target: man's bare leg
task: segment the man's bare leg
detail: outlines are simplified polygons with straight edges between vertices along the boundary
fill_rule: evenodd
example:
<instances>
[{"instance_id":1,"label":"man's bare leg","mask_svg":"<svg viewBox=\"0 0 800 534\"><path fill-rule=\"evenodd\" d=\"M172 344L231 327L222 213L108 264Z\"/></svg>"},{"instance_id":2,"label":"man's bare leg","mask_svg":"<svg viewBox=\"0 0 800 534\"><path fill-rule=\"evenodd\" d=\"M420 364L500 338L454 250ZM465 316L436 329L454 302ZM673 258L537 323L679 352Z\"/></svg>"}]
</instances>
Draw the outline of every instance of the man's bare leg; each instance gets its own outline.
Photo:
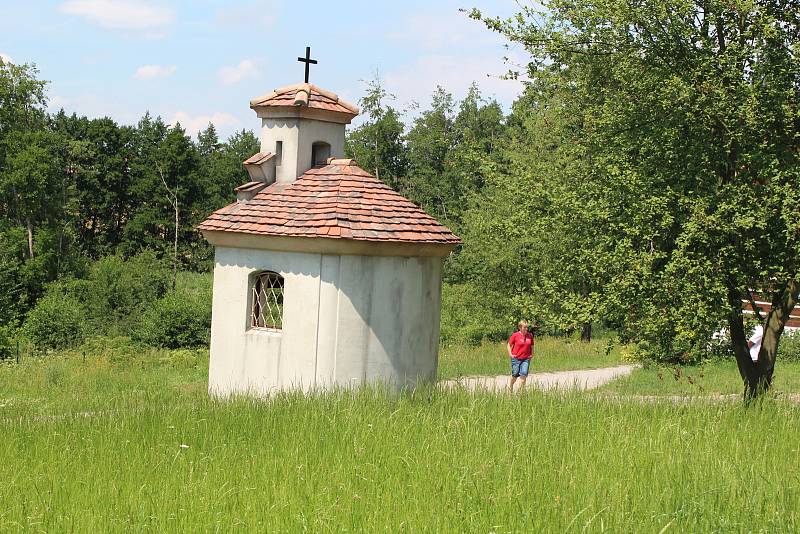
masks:
<instances>
[{"instance_id":1,"label":"man's bare leg","mask_svg":"<svg viewBox=\"0 0 800 534\"><path fill-rule=\"evenodd\" d=\"M518 389L519 392L523 391L525 389L526 379L528 377L524 376L520 376L519 378L520 382L520 385Z\"/></svg>"}]
</instances>

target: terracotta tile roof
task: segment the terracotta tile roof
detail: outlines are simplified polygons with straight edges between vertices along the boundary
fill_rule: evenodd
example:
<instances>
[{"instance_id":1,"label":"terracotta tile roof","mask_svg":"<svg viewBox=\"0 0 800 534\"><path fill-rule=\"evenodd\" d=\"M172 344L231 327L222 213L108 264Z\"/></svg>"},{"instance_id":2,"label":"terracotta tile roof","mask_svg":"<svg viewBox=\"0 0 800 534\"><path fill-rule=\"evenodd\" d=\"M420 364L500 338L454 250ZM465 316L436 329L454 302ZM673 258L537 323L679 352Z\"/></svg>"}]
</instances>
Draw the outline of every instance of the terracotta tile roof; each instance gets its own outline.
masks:
<instances>
[{"instance_id":1,"label":"terracotta tile roof","mask_svg":"<svg viewBox=\"0 0 800 534\"><path fill-rule=\"evenodd\" d=\"M264 185L264 182L256 181L252 181L237 187L233 190L236 192L246 192L254 190Z\"/></svg>"},{"instance_id":2,"label":"terracotta tile roof","mask_svg":"<svg viewBox=\"0 0 800 534\"><path fill-rule=\"evenodd\" d=\"M250 165L248 164L258 165L267 162L275 156L273 153L267 152L258 152L244 161L242 165Z\"/></svg>"},{"instance_id":3,"label":"terracotta tile roof","mask_svg":"<svg viewBox=\"0 0 800 534\"><path fill-rule=\"evenodd\" d=\"M246 202L233 203L211 214L198 228L202 230L249 233L258 235L346 239L381 242L411 242L455 245L462 242L458 237L413 203L356 165L354 160L331 160L327 166L312 169L290 184L273 183Z\"/></svg>"},{"instance_id":4,"label":"terracotta tile roof","mask_svg":"<svg viewBox=\"0 0 800 534\"><path fill-rule=\"evenodd\" d=\"M252 99L249 106L254 109L276 107L294 107L298 106L337 112L355 116L360 112L357 107L342 100L336 94L318 87L312 84L303 83L279 88L268 94Z\"/></svg>"}]
</instances>

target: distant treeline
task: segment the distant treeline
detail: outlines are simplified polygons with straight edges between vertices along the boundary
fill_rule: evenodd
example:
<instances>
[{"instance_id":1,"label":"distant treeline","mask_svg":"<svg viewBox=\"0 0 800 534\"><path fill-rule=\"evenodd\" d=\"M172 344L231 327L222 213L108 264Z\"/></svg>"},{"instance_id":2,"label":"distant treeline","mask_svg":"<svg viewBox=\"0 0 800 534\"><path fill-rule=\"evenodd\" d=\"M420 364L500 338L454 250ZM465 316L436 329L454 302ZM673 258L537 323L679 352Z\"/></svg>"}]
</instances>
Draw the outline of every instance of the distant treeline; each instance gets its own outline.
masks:
<instances>
[{"instance_id":1,"label":"distant treeline","mask_svg":"<svg viewBox=\"0 0 800 534\"><path fill-rule=\"evenodd\" d=\"M222 141L211 123L193 139L179 124L172 126L146 112L136 125L121 125L109 118L90 119L66 112L46 113L46 85L33 65L0 64L0 325L20 325L53 280L90 277L92 262L113 254L128 258L149 250L177 270L209 270L213 251L194 227L212 211L234 200L233 188L249 180L241 162L259 150L259 141L252 131L243 130ZM392 99L375 80L361 102L366 121L349 131L346 151L365 168L458 231L471 197L484 185L483 164L503 134L505 117L497 101L484 101L475 85L461 103L439 87L428 110L418 111L412 124L403 123L402 115L388 104Z\"/></svg>"},{"instance_id":2,"label":"distant treeline","mask_svg":"<svg viewBox=\"0 0 800 534\"><path fill-rule=\"evenodd\" d=\"M20 321L43 293L46 283L65 277L85 277L91 261L113 254L129 257L147 249L162 257L176 260L179 269L197 269L207 266L211 251L193 227L212 210L231 201L233 188L247 179L240 162L258 150L258 142L251 131L238 132L222 143L212 124L193 141L179 125L170 126L146 113L135 126L120 125L108 118L90 119L61 111L53 115L45 113L45 86L33 66L0 65L0 302L0 324ZM177 255L174 249L177 213Z\"/></svg>"}]
</instances>

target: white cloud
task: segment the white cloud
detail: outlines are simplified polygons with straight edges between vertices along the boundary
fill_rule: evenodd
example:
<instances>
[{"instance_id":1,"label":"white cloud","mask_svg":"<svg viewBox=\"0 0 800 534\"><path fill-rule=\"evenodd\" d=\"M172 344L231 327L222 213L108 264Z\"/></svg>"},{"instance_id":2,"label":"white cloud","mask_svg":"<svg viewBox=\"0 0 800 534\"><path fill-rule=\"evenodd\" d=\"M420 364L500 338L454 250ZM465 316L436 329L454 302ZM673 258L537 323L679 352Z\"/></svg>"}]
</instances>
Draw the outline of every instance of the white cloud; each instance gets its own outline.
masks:
<instances>
[{"instance_id":1,"label":"white cloud","mask_svg":"<svg viewBox=\"0 0 800 534\"><path fill-rule=\"evenodd\" d=\"M136 108L130 106L128 102L111 92L103 92L81 91L73 92L74 88L67 84L62 85L54 81L53 86L54 95L48 100L48 110L56 113L62 106L68 114L75 113L79 116L86 116L92 118L110 117L121 124L136 124L146 110L146 107Z\"/></svg>"},{"instance_id":2,"label":"white cloud","mask_svg":"<svg viewBox=\"0 0 800 534\"><path fill-rule=\"evenodd\" d=\"M71 104L71 100L58 95L52 95L48 100L48 109L52 111L56 111L62 108L67 108Z\"/></svg>"},{"instance_id":3,"label":"white cloud","mask_svg":"<svg viewBox=\"0 0 800 534\"><path fill-rule=\"evenodd\" d=\"M397 96L396 106L402 109L413 102L418 102L425 109L436 86L440 85L457 99L464 97L471 83L476 82L484 97L495 98L506 108L523 92L524 85L521 81L501 79L511 69L525 71L526 55L523 47L507 41L504 37L487 29L481 22L470 19L466 14L455 9L442 7L433 2L428 8L416 11L398 20L394 28L388 31L388 36L395 44L411 51L409 62L389 67L383 74L386 89ZM477 6L488 14L504 17L512 15L516 4L505 5L487 0L475 0L472 4L486 4ZM504 57L511 58L507 64Z\"/></svg>"},{"instance_id":4,"label":"white cloud","mask_svg":"<svg viewBox=\"0 0 800 534\"><path fill-rule=\"evenodd\" d=\"M419 102L424 110L437 85L441 85L446 91L450 92L458 99L463 98L472 82L476 82L484 97L495 98L506 108L522 93L524 86L520 80L505 80L500 77L507 72L509 67L503 62L502 58L491 56L473 56L467 59L448 55L428 55L420 57L415 61L387 73L384 79L385 86L389 92L397 96L399 107L403 108L413 102Z\"/></svg>"},{"instance_id":5,"label":"white cloud","mask_svg":"<svg viewBox=\"0 0 800 534\"><path fill-rule=\"evenodd\" d=\"M1 58L4 63L13 63L13 62L12 58L8 55L4 53L0 52L0 60Z\"/></svg>"},{"instance_id":6,"label":"white cloud","mask_svg":"<svg viewBox=\"0 0 800 534\"><path fill-rule=\"evenodd\" d=\"M240 120L231 114L224 112L216 112L211 115L197 115L193 116L186 112L182 111L177 111L168 123L173 126L179 123L185 129L187 133L193 136L207 127L209 123L213 123L221 137L239 128L241 124Z\"/></svg>"},{"instance_id":7,"label":"white cloud","mask_svg":"<svg viewBox=\"0 0 800 534\"><path fill-rule=\"evenodd\" d=\"M244 59L235 66L227 66L219 69L218 74L221 82L225 85L231 85L239 82L245 79L254 77L261 74L256 61L252 59Z\"/></svg>"},{"instance_id":8,"label":"white cloud","mask_svg":"<svg viewBox=\"0 0 800 534\"><path fill-rule=\"evenodd\" d=\"M226 6L216 11L214 18L214 23L219 26L238 28L255 28L262 31L270 28L274 25L281 1L276 0L260 0L247 3L237 6Z\"/></svg>"},{"instance_id":9,"label":"white cloud","mask_svg":"<svg viewBox=\"0 0 800 534\"><path fill-rule=\"evenodd\" d=\"M503 42L502 38L485 28L482 23L470 19L464 14L454 9L425 12L420 12L410 16L399 22L395 30L389 33L389 37L396 41L412 47L433 50L438 50L448 47L466 47L475 48Z\"/></svg>"},{"instance_id":10,"label":"white cloud","mask_svg":"<svg viewBox=\"0 0 800 534\"><path fill-rule=\"evenodd\" d=\"M176 71L176 65L143 65L138 68L134 74L135 78L143 80L148 80L156 78L164 78L169 76Z\"/></svg>"},{"instance_id":11,"label":"white cloud","mask_svg":"<svg viewBox=\"0 0 800 534\"><path fill-rule=\"evenodd\" d=\"M130 30L147 33L152 36L159 36L174 19L174 13L171 9L138 0L68 0L60 5L60 11L70 15L82 16L91 22L107 29L122 30Z\"/></svg>"}]
</instances>

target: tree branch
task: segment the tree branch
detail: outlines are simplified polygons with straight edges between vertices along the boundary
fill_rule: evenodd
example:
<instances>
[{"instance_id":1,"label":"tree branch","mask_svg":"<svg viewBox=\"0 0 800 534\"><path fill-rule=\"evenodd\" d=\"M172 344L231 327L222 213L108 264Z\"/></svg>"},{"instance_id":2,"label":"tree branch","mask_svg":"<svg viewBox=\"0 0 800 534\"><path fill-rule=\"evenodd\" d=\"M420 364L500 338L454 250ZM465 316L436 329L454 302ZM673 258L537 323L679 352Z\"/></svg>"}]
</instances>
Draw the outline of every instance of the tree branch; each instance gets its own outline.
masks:
<instances>
[{"instance_id":1,"label":"tree branch","mask_svg":"<svg viewBox=\"0 0 800 534\"><path fill-rule=\"evenodd\" d=\"M748 299L753 309L754 313L760 322L764 320L760 312L760 308L758 307L754 298L751 290L747 288L746 294L747 292Z\"/></svg>"}]
</instances>

